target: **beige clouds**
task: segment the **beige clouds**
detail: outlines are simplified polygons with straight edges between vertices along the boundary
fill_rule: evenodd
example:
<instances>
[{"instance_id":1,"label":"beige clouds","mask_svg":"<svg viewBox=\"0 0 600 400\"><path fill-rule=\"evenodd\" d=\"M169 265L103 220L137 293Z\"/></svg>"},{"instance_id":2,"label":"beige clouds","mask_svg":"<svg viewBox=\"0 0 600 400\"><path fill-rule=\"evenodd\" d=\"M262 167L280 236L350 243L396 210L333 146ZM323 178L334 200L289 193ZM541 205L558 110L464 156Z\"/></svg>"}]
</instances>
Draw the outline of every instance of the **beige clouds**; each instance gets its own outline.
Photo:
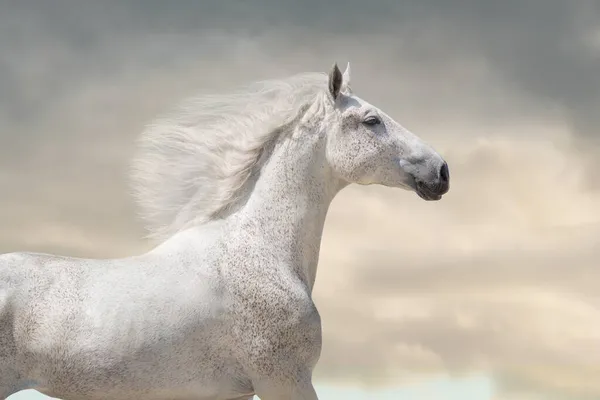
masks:
<instances>
[{"instance_id":1,"label":"beige clouds","mask_svg":"<svg viewBox=\"0 0 600 400\"><path fill-rule=\"evenodd\" d=\"M536 127L546 138L535 135L529 123L512 131L523 130L521 137L465 140L465 136L454 136L445 151L454 179L451 193L439 204L424 203L411 195L378 188L351 188L336 201L328 222L316 295L325 322L326 340L320 373L338 378L347 376L395 379L417 372L447 370L451 372L487 371L501 378L505 387L558 396L565 392L576 398L595 398L600 396L600 384L596 378L600 373L600 298L597 293L600 280L600 214L597 210L600 193L587 190L581 181L584 163L576 153L567 150L562 136L553 125ZM341 312L338 302L351 311Z\"/></svg>"},{"instance_id":2,"label":"beige clouds","mask_svg":"<svg viewBox=\"0 0 600 400\"><path fill-rule=\"evenodd\" d=\"M452 179L450 193L439 203L422 202L415 194L376 187L350 187L334 201L327 221L315 296L324 321L325 345L316 378L369 382L381 384L412 378L417 374L487 372L497 379L499 399L584 399L600 397L600 268L600 181L591 167L600 154L589 140L597 131L594 108L600 96L586 79L593 75L590 51L574 44L590 19L556 1L536 8L535 16L554 23L553 27L508 1L506 15L492 7L448 7L449 2L422 1L419 6L394 9L393 2L379 1L370 9L338 9L344 19L333 22L334 11L326 7L311 20L312 30L302 26L302 10L264 0L248 11L247 26L217 13L218 17L174 7L167 13L158 5L133 11L126 7L110 12L88 7L72 7L70 24L63 24L61 9L31 11L24 5L11 14L0 12L0 48L4 50L0 68L0 251L31 250L94 257L110 257L136 253L148 249L128 195L126 171L135 136L154 116L198 88L222 89L245 81L310 70L325 70L333 61L353 63L353 89L431 143L449 161ZM385 15L375 30L368 22L375 15ZM263 17L279 23L266 31ZM560 67L577 73L562 73Z\"/></svg>"}]
</instances>

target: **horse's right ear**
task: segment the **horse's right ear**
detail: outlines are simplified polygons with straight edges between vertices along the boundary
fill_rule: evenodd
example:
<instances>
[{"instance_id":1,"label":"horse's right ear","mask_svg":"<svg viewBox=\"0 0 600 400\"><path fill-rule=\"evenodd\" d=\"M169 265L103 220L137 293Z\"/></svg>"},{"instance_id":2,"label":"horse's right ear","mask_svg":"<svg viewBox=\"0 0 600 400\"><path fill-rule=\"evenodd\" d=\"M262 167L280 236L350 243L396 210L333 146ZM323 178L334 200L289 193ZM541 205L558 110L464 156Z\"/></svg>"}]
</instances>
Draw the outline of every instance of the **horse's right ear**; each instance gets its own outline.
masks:
<instances>
[{"instance_id":1,"label":"horse's right ear","mask_svg":"<svg viewBox=\"0 0 600 400\"><path fill-rule=\"evenodd\" d=\"M342 88L343 78L342 72L341 72L336 63L335 62L329 74L329 81L328 85L329 93L335 101L338 97L341 89Z\"/></svg>"}]
</instances>

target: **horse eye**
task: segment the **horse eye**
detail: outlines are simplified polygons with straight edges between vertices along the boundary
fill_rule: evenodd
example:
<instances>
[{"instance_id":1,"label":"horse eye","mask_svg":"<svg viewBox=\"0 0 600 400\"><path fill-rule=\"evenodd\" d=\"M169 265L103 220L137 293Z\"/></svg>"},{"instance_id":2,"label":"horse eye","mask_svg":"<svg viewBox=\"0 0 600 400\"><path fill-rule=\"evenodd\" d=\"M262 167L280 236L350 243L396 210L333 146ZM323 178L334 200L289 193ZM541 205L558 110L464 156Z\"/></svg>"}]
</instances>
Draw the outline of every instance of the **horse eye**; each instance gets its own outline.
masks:
<instances>
[{"instance_id":1,"label":"horse eye","mask_svg":"<svg viewBox=\"0 0 600 400\"><path fill-rule=\"evenodd\" d=\"M381 122L381 121L378 117L374 116L372 116L367 118L362 122L365 124L371 126L379 125Z\"/></svg>"}]
</instances>

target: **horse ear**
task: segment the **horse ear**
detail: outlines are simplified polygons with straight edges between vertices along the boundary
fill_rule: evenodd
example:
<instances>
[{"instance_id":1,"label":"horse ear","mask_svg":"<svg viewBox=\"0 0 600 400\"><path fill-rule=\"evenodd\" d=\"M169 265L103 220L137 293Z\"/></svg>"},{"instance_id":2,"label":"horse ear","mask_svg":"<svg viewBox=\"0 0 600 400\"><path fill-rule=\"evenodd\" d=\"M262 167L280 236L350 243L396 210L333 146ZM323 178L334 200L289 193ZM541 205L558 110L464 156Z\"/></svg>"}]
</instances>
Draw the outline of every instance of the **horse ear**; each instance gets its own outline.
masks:
<instances>
[{"instance_id":1,"label":"horse ear","mask_svg":"<svg viewBox=\"0 0 600 400\"><path fill-rule=\"evenodd\" d=\"M350 85L350 81L351 71L350 64L348 61L346 68L346 69L343 74L343 85L349 87Z\"/></svg>"},{"instance_id":2,"label":"horse ear","mask_svg":"<svg viewBox=\"0 0 600 400\"><path fill-rule=\"evenodd\" d=\"M328 85L329 91L333 99L335 100L337 99L341 89L343 81L343 77L341 72L336 63L335 62L329 74L329 81Z\"/></svg>"}]
</instances>

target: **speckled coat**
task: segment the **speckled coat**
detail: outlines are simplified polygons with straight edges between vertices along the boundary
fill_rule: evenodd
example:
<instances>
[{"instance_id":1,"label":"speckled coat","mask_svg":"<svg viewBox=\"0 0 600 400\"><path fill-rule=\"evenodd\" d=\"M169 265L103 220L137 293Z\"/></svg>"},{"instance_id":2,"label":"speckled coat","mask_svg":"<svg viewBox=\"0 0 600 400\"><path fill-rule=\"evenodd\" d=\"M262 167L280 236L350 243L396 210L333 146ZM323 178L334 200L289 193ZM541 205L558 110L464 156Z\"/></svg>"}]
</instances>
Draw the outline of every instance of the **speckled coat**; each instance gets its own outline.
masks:
<instances>
[{"instance_id":1,"label":"speckled coat","mask_svg":"<svg viewBox=\"0 0 600 400\"><path fill-rule=\"evenodd\" d=\"M343 75L335 65L329 74L305 84L314 85L314 93L290 112L291 117L271 129L274 133L253 142L245 140L256 156L233 168L231 163L222 167L240 180L212 179L211 184L238 182L237 189L216 193L214 199L230 199L200 221L198 217L208 204L196 207L156 248L145 254L122 259L97 260L28 253L13 253L0 256L0 399L29 387L56 398L81 400L104 399L250 399L255 393L263 400L317 400L310 376L321 352L321 327L319 314L311 298L326 212L334 196L349 183L379 184L413 190L425 200L439 200L449 187L448 167L440 155L377 108L355 96L349 88L349 67Z\"/></svg>"}]
</instances>

